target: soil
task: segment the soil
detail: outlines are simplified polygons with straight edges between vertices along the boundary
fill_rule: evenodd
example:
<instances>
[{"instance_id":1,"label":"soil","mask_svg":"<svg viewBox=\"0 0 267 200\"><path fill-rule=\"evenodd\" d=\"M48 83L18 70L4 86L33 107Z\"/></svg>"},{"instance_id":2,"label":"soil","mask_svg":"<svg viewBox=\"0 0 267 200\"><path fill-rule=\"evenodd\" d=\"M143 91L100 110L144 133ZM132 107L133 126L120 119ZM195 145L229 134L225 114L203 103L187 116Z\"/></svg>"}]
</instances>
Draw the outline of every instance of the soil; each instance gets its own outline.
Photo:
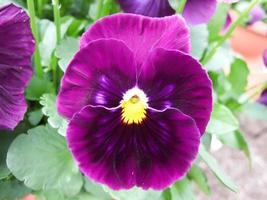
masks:
<instances>
[{"instance_id":1,"label":"soil","mask_svg":"<svg viewBox=\"0 0 267 200\"><path fill-rule=\"evenodd\" d=\"M211 152L216 158L223 168L232 178L240 187L238 194L232 192L226 188L211 174L210 170L205 167L205 171L207 171L208 175L208 180L212 190L212 194L210 196L206 196L202 193L199 193L198 198L200 200L267 200L267 122L258 121L247 116L242 116L240 119L242 132L244 133L249 143L252 156L252 168L250 168L248 161L244 154L242 152L226 147L224 147L215 152Z\"/></svg>"}]
</instances>

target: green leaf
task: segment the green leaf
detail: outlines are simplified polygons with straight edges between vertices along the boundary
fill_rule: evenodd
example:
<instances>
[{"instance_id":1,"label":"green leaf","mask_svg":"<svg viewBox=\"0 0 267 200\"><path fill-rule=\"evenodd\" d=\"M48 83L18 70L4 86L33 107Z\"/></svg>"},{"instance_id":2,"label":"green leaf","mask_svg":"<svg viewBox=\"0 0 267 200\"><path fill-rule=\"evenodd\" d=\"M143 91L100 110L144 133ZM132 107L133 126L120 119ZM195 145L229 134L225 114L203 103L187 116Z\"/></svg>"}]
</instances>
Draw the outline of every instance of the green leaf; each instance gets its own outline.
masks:
<instances>
[{"instance_id":1,"label":"green leaf","mask_svg":"<svg viewBox=\"0 0 267 200\"><path fill-rule=\"evenodd\" d=\"M228 12L228 11L230 7L228 4L219 3L217 7L215 15L213 16L208 25L209 35L209 41L212 42L216 41L216 40L221 37L219 35L225 23Z\"/></svg>"},{"instance_id":2,"label":"green leaf","mask_svg":"<svg viewBox=\"0 0 267 200\"><path fill-rule=\"evenodd\" d=\"M168 188L164 190L160 198L160 200L172 200L172 196L170 188Z\"/></svg>"},{"instance_id":3,"label":"green leaf","mask_svg":"<svg viewBox=\"0 0 267 200\"><path fill-rule=\"evenodd\" d=\"M212 139L212 135L207 132L201 137L201 143L204 145L206 149L210 150Z\"/></svg>"},{"instance_id":4,"label":"green leaf","mask_svg":"<svg viewBox=\"0 0 267 200\"><path fill-rule=\"evenodd\" d=\"M58 129L58 133L64 136L66 135L67 123L68 125L67 120L66 120L58 114L56 107L56 96L53 94L45 94L41 97L40 102L40 104L43 106L42 111L45 116L48 116L48 122L53 128Z\"/></svg>"},{"instance_id":5,"label":"green leaf","mask_svg":"<svg viewBox=\"0 0 267 200\"><path fill-rule=\"evenodd\" d=\"M77 174L71 177L72 178L67 181L71 184L67 184L62 187L62 190L63 194L64 194L69 197L73 197L77 195L81 189L83 185L83 178L81 174L79 173L77 173Z\"/></svg>"},{"instance_id":6,"label":"green leaf","mask_svg":"<svg viewBox=\"0 0 267 200\"><path fill-rule=\"evenodd\" d=\"M195 200L196 198L194 194L193 188L191 183L189 179L186 177L181 180L175 183L171 188L164 191L161 197L161 200Z\"/></svg>"},{"instance_id":7,"label":"green leaf","mask_svg":"<svg viewBox=\"0 0 267 200\"><path fill-rule=\"evenodd\" d=\"M43 19L38 21L38 24L40 36L40 41L39 48L41 57L42 65L48 67L50 67L52 60L52 56L57 44L56 33L56 28L55 23L51 21L46 19ZM68 17L62 17L61 20L61 37L63 37L67 31L72 22L72 18Z\"/></svg>"},{"instance_id":8,"label":"green leaf","mask_svg":"<svg viewBox=\"0 0 267 200\"><path fill-rule=\"evenodd\" d=\"M73 185L76 184L80 184L74 176L78 176L79 172L78 168L74 162L66 144L65 138L55 132L56 130L48 126L39 126L29 130L27 135L25 134L20 135L14 140L9 149L7 156L7 165L10 170L17 179L24 181L25 185L35 190L48 190L59 189L65 192L67 188L74 187L76 191L71 191L71 194L78 194L81 188Z\"/></svg>"},{"instance_id":9,"label":"green leaf","mask_svg":"<svg viewBox=\"0 0 267 200\"><path fill-rule=\"evenodd\" d=\"M37 199L38 200L67 200L67 199L64 195L64 194L56 190L48 190L50 191L45 190L44 192L44 190L36 193L35 194L35 195Z\"/></svg>"},{"instance_id":10,"label":"green leaf","mask_svg":"<svg viewBox=\"0 0 267 200\"><path fill-rule=\"evenodd\" d=\"M242 107L242 112L256 119L266 121L267 119L267 107L265 105L255 102L253 103L248 103Z\"/></svg>"},{"instance_id":11,"label":"green leaf","mask_svg":"<svg viewBox=\"0 0 267 200\"><path fill-rule=\"evenodd\" d=\"M236 130L239 128L239 124L237 120L230 110L225 106L221 104L217 103L215 103L213 107L213 109L210 122L209 123L206 131L212 134L220 135L223 134L235 131Z\"/></svg>"},{"instance_id":12,"label":"green leaf","mask_svg":"<svg viewBox=\"0 0 267 200\"><path fill-rule=\"evenodd\" d=\"M56 46L57 41L56 40L56 28L54 23L53 22L46 19L43 19L38 21L38 25L40 34L40 41L39 48L41 57L42 65L48 67L50 66L51 61L51 57L54 50Z\"/></svg>"},{"instance_id":13,"label":"green leaf","mask_svg":"<svg viewBox=\"0 0 267 200\"><path fill-rule=\"evenodd\" d=\"M8 150L9 147L12 142L17 136L19 134L23 132L28 128L28 124L22 122L22 123L18 125L14 131L0 131L0 180L5 178L10 174L10 170L7 168L6 163L6 158Z\"/></svg>"},{"instance_id":14,"label":"green leaf","mask_svg":"<svg viewBox=\"0 0 267 200\"><path fill-rule=\"evenodd\" d=\"M190 29L191 47L191 55L196 58L199 59L202 57L204 51L208 45L208 37L209 33L207 29L207 25L205 24L201 24L203 25L191 26L190 25Z\"/></svg>"},{"instance_id":15,"label":"green leaf","mask_svg":"<svg viewBox=\"0 0 267 200\"><path fill-rule=\"evenodd\" d=\"M218 179L222 183L227 187L234 192L236 192L238 191L238 187L224 171L220 168L220 166L213 156L207 151L203 145L201 145L200 148L200 153L199 151L200 156L206 164L207 164L214 174Z\"/></svg>"},{"instance_id":16,"label":"green leaf","mask_svg":"<svg viewBox=\"0 0 267 200\"><path fill-rule=\"evenodd\" d=\"M111 198L111 196L104 190L103 186L102 186L98 184L94 183L86 178L85 177L85 182L84 189L93 196L99 199L100 200L110 200Z\"/></svg>"},{"instance_id":17,"label":"green leaf","mask_svg":"<svg viewBox=\"0 0 267 200\"><path fill-rule=\"evenodd\" d=\"M106 187L104 187L104 190L110 194L110 196L114 198L114 199L123 200L142 200L155 199L155 200L159 198L160 197L162 192L158 191L150 190L146 190L146 191L139 188L135 187L134 188L129 190L125 190L115 191Z\"/></svg>"},{"instance_id":18,"label":"green leaf","mask_svg":"<svg viewBox=\"0 0 267 200\"><path fill-rule=\"evenodd\" d=\"M39 124L42 119L43 115L42 111L39 109L38 110L32 111L28 113L29 118L28 116L28 118L31 125L35 126Z\"/></svg>"},{"instance_id":19,"label":"green leaf","mask_svg":"<svg viewBox=\"0 0 267 200\"><path fill-rule=\"evenodd\" d=\"M225 67L230 67L232 62L233 62L234 58L232 49L230 44L226 42L222 46L217 49L216 53L212 58L205 66L206 67L208 71L216 71L225 69Z\"/></svg>"},{"instance_id":20,"label":"green leaf","mask_svg":"<svg viewBox=\"0 0 267 200\"><path fill-rule=\"evenodd\" d=\"M247 85L247 79L249 74L249 70L245 61L241 60L243 59L235 59L231 66L231 71L228 77L229 80L232 85L232 90L239 95L245 92L245 89Z\"/></svg>"},{"instance_id":21,"label":"green leaf","mask_svg":"<svg viewBox=\"0 0 267 200\"><path fill-rule=\"evenodd\" d=\"M209 194L211 193L210 188L208 184L207 178L205 174L198 166L194 164L190 170L188 174L188 176L191 180L195 181L195 182L204 193L208 195Z\"/></svg>"},{"instance_id":22,"label":"green leaf","mask_svg":"<svg viewBox=\"0 0 267 200\"><path fill-rule=\"evenodd\" d=\"M23 185L23 184L16 180L8 180L6 181L0 181L0 199L3 200L18 200L25 196L25 195L30 193L31 191L31 190Z\"/></svg>"},{"instance_id":23,"label":"green leaf","mask_svg":"<svg viewBox=\"0 0 267 200\"><path fill-rule=\"evenodd\" d=\"M31 80L26 90L26 99L29 100L35 101L39 101L40 97L45 93L54 93L55 91L53 84L53 83L45 79L42 79L36 76L34 76Z\"/></svg>"},{"instance_id":24,"label":"green leaf","mask_svg":"<svg viewBox=\"0 0 267 200\"><path fill-rule=\"evenodd\" d=\"M74 56L77 51L79 50L79 44L78 39L69 37L67 38L62 40L60 44L57 46L56 51L56 55L58 59L59 57L59 63L58 63L61 69L65 72L66 69L68 65Z\"/></svg>"},{"instance_id":25,"label":"green leaf","mask_svg":"<svg viewBox=\"0 0 267 200\"><path fill-rule=\"evenodd\" d=\"M8 148L10 144L14 138L14 134L13 136L12 133L4 132L0 132L0 180L6 178L10 173L10 172L6 165L6 156L8 149Z\"/></svg>"},{"instance_id":26,"label":"green leaf","mask_svg":"<svg viewBox=\"0 0 267 200\"><path fill-rule=\"evenodd\" d=\"M48 191L41 191L35 194L37 196L37 200L103 200L96 197L90 195L90 194L82 192L77 195L74 197L68 197L64 196L64 194L57 190L52 190Z\"/></svg>"},{"instance_id":27,"label":"green leaf","mask_svg":"<svg viewBox=\"0 0 267 200\"><path fill-rule=\"evenodd\" d=\"M87 20L73 18L72 22L69 27L67 31L67 35L70 36L75 37L79 36L79 35L85 28L87 24Z\"/></svg>"},{"instance_id":28,"label":"green leaf","mask_svg":"<svg viewBox=\"0 0 267 200\"><path fill-rule=\"evenodd\" d=\"M251 156L249 147L248 143L245 138L243 134L239 131L235 131L234 133L229 134L225 134L218 136L218 139L224 144L233 148L237 149L242 150L247 157L248 157L249 161L251 161Z\"/></svg>"}]
</instances>

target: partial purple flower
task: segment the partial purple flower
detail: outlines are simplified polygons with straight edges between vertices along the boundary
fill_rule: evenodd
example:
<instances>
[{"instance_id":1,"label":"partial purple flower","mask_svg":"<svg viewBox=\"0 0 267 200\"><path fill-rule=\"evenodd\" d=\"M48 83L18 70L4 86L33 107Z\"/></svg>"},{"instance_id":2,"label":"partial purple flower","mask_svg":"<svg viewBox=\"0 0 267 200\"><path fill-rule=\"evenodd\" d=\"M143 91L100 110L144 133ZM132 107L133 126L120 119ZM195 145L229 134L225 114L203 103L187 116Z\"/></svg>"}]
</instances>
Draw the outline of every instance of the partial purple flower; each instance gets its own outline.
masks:
<instances>
[{"instance_id":1,"label":"partial purple flower","mask_svg":"<svg viewBox=\"0 0 267 200\"><path fill-rule=\"evenodd\" d=\"M228 13L226 17L225 23L222 29L222 32L226 32L228 30L232 23L232 19L230 14Z\"/></svg>"},{"instance_id":2,"label":"partial purple flower","mask_svg":"<svg viewBox=\"0 0 267 200\"><path fill-rule=\"evenodd\" d=\"M31 57L34 51L34 42L30 27L29 18L25 12L20 8L12 4L0 8L0 129L14 129L18 123L22 120L27 108L27 106L24 97L24 91L27 84L32 75L31 61Z\"/></svg>"},{"instance_id":3,"label":"partial purple flower","mask_svg":"<svg viewBox=\"0 0 267 200\"><path fill-rule=\"evenodd\" d=\"M260 97L259 96L258 102L266 106L267 106L267 88L263 90ZM267 68L267 49L265 49L263 53L263 59L264 67Z\"/></svg>"},{"instance_id":4,"label":"partial purple flower","mask_svg":"<svg viewBox=\"0 0 267 200\"><path fill-rule=\"evenodd\" d=\"M81 37L81 48L69 65L61 83L61 87L57 102L58 111L70 121L67 133L67 140L69 147L81 170L86 176L113 189L128 189L136 186L145 189L151 188L158 190L164 189L183 177L189 169L197 155L201 136L204 132L210 117L212 106L212 95L211 82L206 72L196 60L189 55L189 32L183 20L177 16L173 16L162 18L152 18L129 14L119 14L103 18L97 22Z\"/></svg>"},{"instance_id":5,"label":"partial purple flower","mask_svg":"<svg viewBox=\"0 0 267 200\"><path fill-rule=\"evenodd\" d=\"M168 1L169 0L118 0L119 3L124 11L125 12L130 13L139 14L152 17L161 17L173 15L175 12L170 5Z\"/></svg>"},{"instance_id":6,"label":"partial purple flower","mask_svg":"<svg viewBox=\"0 0 267 200\"><path fill-rule=\"evenodd\" d=\"M265 49L263 53L263 61L266 69L267 67L267 49Z\"/></svg>"},{"instance_id":7,"label":"partial purple flower","mask_svg":"<svg viewBox=\"0 0 267 200\"><path fill-rule=\"evenodd\" d=\"M259 97L258 102L266 106L267 106L267 89L263 90L263 92L261 94L260 99Z\"/></svg>"},{"instance_id":8,"label":"partial purple flower","mask_svg":"<svg viewBox=\"0 0 267 200\"><path fill-rule=\"evenodd\" d=\"M260 5L256 5L251 11L249 17L250 15L250 18L248 24L251 25L255 23L256 22L260 21L264 18L266 14L264 10Z\"/></svg>"},{"instance_id":9,"label":"partial purple flower","mask_svg":"<svg viewBox=\"0 0 267 200\"><path fill-rule=\"evenodd\" d=\"M119 3L124 11L124 12L131 13L139 14L152 17L160 17L167 16L175 14L175 12L170 5L168 0L118 0ZM184 10L183 15L188 23L192 24L196 24L207 23L213 15L215 12L217 3L216 0L187 0ZM223 2L229 3L236 2L236 0L235 1L231 0L224 0Z\"/></svg>"},{"instance_id":10,"label":"partial purple flower","mask_svg":"<svg viewBox=\"0 0 267 200\"><path fill-rule=\"evenodd\" d=\"M208 23L211 18L214 14L216 10L216 6L217 4L216 0L188 0L186 3L183 14L184 18L185 16L186 21L190 23L191 24L195 24L193 25L204 23Z\"/></svg>"}]
</instances>

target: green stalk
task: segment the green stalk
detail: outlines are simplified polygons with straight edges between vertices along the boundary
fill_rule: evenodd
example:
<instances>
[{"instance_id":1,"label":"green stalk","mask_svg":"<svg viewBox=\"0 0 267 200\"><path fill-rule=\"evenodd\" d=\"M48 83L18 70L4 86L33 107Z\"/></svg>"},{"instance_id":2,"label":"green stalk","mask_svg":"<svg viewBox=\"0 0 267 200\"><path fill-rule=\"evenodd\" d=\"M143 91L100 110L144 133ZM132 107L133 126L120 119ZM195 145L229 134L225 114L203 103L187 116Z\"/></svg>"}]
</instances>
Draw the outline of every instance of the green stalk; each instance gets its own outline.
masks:
<instances>
[{"instance_id":1,"label":"green stalk","mask_svg":"<svg viewBox=\"0 0 267 200\"><path fill-rule=\"evenodd\" d=\"M178 6L177 11L178 13L182 14L187 1L188 0L181 0Z\"/></svg>"},{"instance_id":2,"label":"green stalk","mask_svg":"<svg viewBox=\"0 0 267 200\"><path fill-rule=\"evenodd\" d=\"M98 19L102 17L102 12L104 1L105 0L98 0L97 13L97 17L96 15L97 19Z\"/></svg>"},{"instance_id":3,"label":"green stalk","mask_svg":"<svg viewBox=\"0 0 267 200\"><path fill-rule=\"evenodd\" d=\"M61 23L59 5L59 0L52 0L53 5L54 21L56 28L56 34L57 44L59 44L61 39ZM53 81L56 88L57 88L59 80L59 72L58 68L57 59L53 53L52 64Z\"/></svg>"},{"instance_id":4,"label":"green stalk","mask_svg":"<svg viewBox=\"0 0 267 200\"><path fill-rule=\"evenodd\" d=\"M234 110L236 110L243 106L243 105L248 103L256 97L261 94L263 90L267 88L267 83L264 83L262 86L253 93L251 95L247 96L239 102L241 104L234 106L236 107L231 108ZM247 91L249 91L248 89Z\"/></svg>"},{"instance_id":5,"label":"green stalk","mask_svg":"<svg viewBox=\"0 0 267 200\"><path fill-rule=\"evenodd\" d=\"M42 18L43 14L43 0L37 0L37 12L39 17Z\"/></svg>"},{"instance_id":6,"label":"green stalk","mask_svg":"<svg viewBox=\"0 0 267 200\"><path fill-rule=\"evenodd\" d=\"M41 58L39 48L39 42L40 40L38 31L36 21L35 14L35 10L34 1L32 0L27 0L27 5L30 17L31 28L32 30L35 41L35 51L34 55L35 71L38 77L42 78L43 76L43 71L41 62Z\"/></svg>"},{"instance_id":7,"label":"green stalk","mask_svg":"<svg viewBox=\"0 0 267 200\"><path fill-rule=\"evenodd\" d=\"M252 10L254 6L260 2L260 0L252 0L249 5L245 12L241 13L236 21L233 22L224 36L222 36L220 40L216 43L206 55L202 61L203 66L204 65L208 63L215 54L218 48L229 38L230 38L233 32L237 26L243 22L244 18L246 18L249 14L251 10Z\"/></svg>"},{"instance_id":8,"label":"green stalk","mask_svg":"<svg viewBox=\"0 0 267 200\"><path fill-rule=\"evenodd\" d=\"M53 4L54 20L54 22L56 26L56 33L57 43L58 45L61 39L61 24L59 6L59 0L52 0Z\"/></svg>"}]
</instances>

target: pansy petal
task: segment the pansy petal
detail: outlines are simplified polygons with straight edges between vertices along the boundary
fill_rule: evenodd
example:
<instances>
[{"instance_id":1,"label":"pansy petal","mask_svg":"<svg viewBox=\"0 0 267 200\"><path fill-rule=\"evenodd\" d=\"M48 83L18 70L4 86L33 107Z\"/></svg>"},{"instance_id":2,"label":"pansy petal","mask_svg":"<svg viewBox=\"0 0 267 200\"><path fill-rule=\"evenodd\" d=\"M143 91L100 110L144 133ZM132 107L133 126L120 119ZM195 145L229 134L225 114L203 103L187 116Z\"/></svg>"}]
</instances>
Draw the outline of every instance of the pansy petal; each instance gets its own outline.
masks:
<instances>
[{"instance_id":1,"label":"pansy petal","mask_svg":"<svg viewBox=\"0 0 267 200\"><path fill-rule=\"evenodd\" d=\"M263 53L263 62L266 69L267 67L267 49L265 49Z\"/></svg>"},{"instance_id":2,"label":"pansy petal","mask_svg":"<svg viewBox=\"0 0 267 200\"><path fill-rule=\"evenodd\" d=\"M175 12L170 5L168 1L169 0L118 0L118 1L124 12L131 13L139 14L152 17L162 17L166 16L173 15Z\"/></svg>"},{"instance_id":3,"label":"pansy petal","mask_svg":"<svg viewBox=\"0 0 267 200\"><path fill-rule=\"evenodd\" d=\"M150 51L156 47L160 47L168 49L176 49L185 52L189 52L189 33L188 28L185 23L182 17L175 15L169 17L159 18L155 18L145 17L140 15L128 14L116 14L111 16L105 17L95 23L89 30L85 32L81 39L81 49L85 46L90 42L102 38L113 38L124 41L127 46L133 51L138 63L142 63L147 57Z\"/></svg>"},{"instance_id":4,"label":"pansy petal","mask_svg":"<svg viewBox=\"0 0 267 200\"><path fill-rule=\"evenodd\" d=\"M112 39L100 39L89 44L78 52L68 67L61 82L61 87L57 101L57 106L59 113L68 118L70 118L83 107L87 105L100 105L108 107L115 107L119 106L121 100L124 92L133 87L136 83L136 66L134 61L133 54L125 45L123 42Z\"/></svg>"},{"instance_id":5,"label":"pansy petal","mask_svg":"<svg viewBox=\"0 0 267 200\"><path fill-rule=\"evenodd\" d=\"M193 25L204 23L210 22L209 21L215 12L217 3L216 0L188 0L186 3L183 13L184 18L185 16L186 21Z\"/></svg>"},{"instance_id":6,"label":"pansy petal","mask_svg":"<svg viewBox=\"0 0 267 200\"><path fill-rule=\"evenodd\" d=\"M31 61L31 57L34 51L34 42L30 27L29 18L25 12L20 8L12 4L11 4L4 7L0 8L0 128L10 129L14 129L17 124L22 120L27 107L24 97L24 91L27 84L32 75Z\"/></svg>"},{"instance_id":7,"label":"pansy petal","mask_svg":"<svg viewBox=\"0 0 267 200\"><path fill-rule=\"evenodd\" d=\"M212 89L211 82L206 71L202 69L200 63L190 56L181 52L173 50L156 49L151 54L147 61L142 68L138 83L138 87L145 91L149 99L149 106L160 110L171 107L174 107L180 110L187 115L191 116L196 122L201 134L203 134L210 118L212 107Z\"/></svg>"},{"instance_id":8,"label":"pansy petal","mask_svg":"<svg viewBox=\"0 0 267 200\"><path fill-rule=\"evenodd\" d=\"M148 110L147 117L141 124L127 125L122 122L120 109L112 109L108 110L104 108L87 106L75 115L70 122L67 133L67 140L69 147L81 170L84 174L95 181L106 185L113 189L128 189L136 185L144 189L152 188L158 190L164 189L183 177L189 169L197 154L200 141L200 133L193 119L183 114L179 111L175 109L169 109L163 112Z\"/></svg>"},{"instance_id":9,"label":"pansy petal","mask_svg":"<svg viewBox=\"0 0 267 200\"><path fill-rule=\"evenodd\" d=\"M223 34L224 33L228 30L232 23L232 19L230 14L228 13L223 27L222 30Z\"/></svg>"},{"instance_id":10,"label":"pansy petal","mask_svg":"<svg viewBox=\"0 0 267 200\"><path fill-rule=\"evenodd\" d=\"M266 15L265 11L260 5L256 5L251 11L249 15L250 16L250 20L249 20L248 24L251 25L257 22L262 20Z\"/></svg>"},{"instance_id":11,"label":"pansy petal","mask_svg":"<svg viewBox=\"0 0 267 200\"><path fill-rule=\"evenodd\" d=\"M259 99L258 98L258 102L266 106L267 106L267 89L263 90Z\"/></svg>"}]
</instances>

